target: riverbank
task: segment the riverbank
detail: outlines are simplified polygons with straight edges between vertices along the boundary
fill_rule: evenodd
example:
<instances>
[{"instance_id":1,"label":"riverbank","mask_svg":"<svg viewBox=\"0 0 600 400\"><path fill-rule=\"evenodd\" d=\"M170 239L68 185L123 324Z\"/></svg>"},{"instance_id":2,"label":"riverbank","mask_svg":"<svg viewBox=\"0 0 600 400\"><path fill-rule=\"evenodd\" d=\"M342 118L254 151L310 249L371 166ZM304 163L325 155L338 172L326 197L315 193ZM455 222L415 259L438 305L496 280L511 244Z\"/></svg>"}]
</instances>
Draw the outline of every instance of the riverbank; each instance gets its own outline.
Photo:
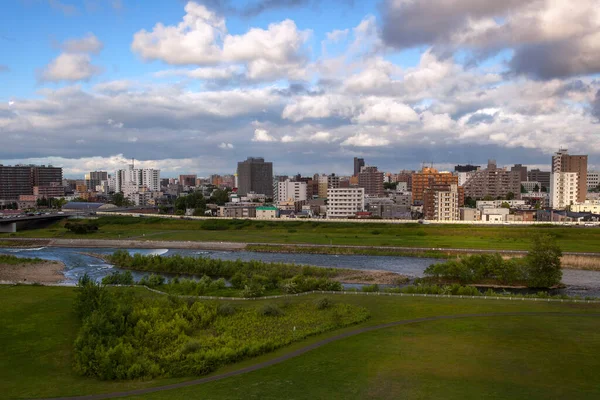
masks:
<instances>
[{"instance_id":1,"label":"riverbank","mask_svg":"<svg viewBox=\"0 0 600 400\"><path fill-rule=\"evenodd\" d=\"M65 279L62 272L66 266L61 262L55 261L41 260L40 262L34 263L26 263L12 264L0 263L0 281L34 283L57 283Z\"/></svg>"}]
</instances>

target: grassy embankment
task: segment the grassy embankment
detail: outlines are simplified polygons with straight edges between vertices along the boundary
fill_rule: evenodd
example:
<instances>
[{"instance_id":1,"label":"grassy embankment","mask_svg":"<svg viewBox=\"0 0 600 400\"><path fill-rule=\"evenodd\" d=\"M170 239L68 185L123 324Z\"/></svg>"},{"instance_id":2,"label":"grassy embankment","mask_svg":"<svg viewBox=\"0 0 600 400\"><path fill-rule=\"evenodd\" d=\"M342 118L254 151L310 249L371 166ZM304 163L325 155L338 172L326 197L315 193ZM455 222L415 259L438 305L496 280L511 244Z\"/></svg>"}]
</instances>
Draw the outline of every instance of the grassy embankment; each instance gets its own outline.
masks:
<instances>
[{"instance_id":1,"label":"grassy embankment","mask_svg":"<svg viewBox=\"0 0 600 400\"><path fill-rule=\"evenodd\" d=\"M31 258L19 257L11 255L0 254L0 265L14 265L35 264L44 262L44 260L37 258Z\"/></svg>"},{"instance_id":2,"label":"grassy embankment","mask_svg":"<svg viewBox=\"0 0 600 400\"><path fill-rule=\"evenodd\" d=\"M220 241L256 243L309 244L332 245L385 246L508 250L527 250L531 234L542 232L554 236L559 242L563 251L576 252L599 252L597 244L600 243L600 228L541 226L502 226L387 224L312 222L277 222L249 220L208 220L204 221L167 219L152 217L139 218L131 217L101 217L98 221L100 228L98 232L85 235L80 235L68 232L63 226L65 222L60 222L46 229L23 231L12 234L0 234L0 241L3 237L42 238L128 239L151 240Z\"/></svg>"},{"instance_id":3,"label":"grassy embankment","mask_svg":"<svg viewBox=\"0 0 600 400\"><path fill-rule=\"evenodd\" d=\"M597 373L600 363L596 355L600 349L600 318L548 316L489 317L419 323L366 333L327 345L298 357L262 370L204 385L140 396L145 399L208 398L230 399L268 398L391 398L599 398L600 384ZM186 379L158 379L150 381L104 381L78 376L73 371L73 345L79 326L73 310L74 288L14 286L0 288L0 320L4 321L0 334L0 391L5 398L30 398L103 393L168 384ZM372 318L357 326L371 326L393 321L431 316L491 312L532 312L599 313L600 307L596 304L550 303L526 301L339 295L332 300L367 308ZM333 335L355 329L350 327L308 338L271 353L219 369L216 373L231 371L282 355ZM241 302L240 307L259 307L267 303L282 304L311 302L321 296L306 296L280 300ZM138 290L139 296L155 296L145 291Z\"/></svg>"}]
</instances>

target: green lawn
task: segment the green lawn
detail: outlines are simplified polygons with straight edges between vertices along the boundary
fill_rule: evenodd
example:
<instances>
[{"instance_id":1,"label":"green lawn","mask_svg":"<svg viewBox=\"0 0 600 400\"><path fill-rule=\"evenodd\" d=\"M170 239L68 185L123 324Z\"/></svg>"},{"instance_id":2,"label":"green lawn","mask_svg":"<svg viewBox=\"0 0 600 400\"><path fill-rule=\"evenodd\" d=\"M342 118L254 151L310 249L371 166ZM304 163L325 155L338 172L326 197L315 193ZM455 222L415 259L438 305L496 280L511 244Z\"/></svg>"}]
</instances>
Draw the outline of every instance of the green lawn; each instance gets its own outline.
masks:
<instances>
[{"instance_id":1,"label":"green lawn","mask_svg":"<svg viewBox=\"0 0 600 400\"><path fill-rule=\"evenodd\" d=\"M564 251L585 252L599 252L600 232L599 228L539 226L500 226L389 224L304 222L299 221L287 222L211 220L207 221L124 217L102 217L98 220L101 229L95 234L79 235L67 232L62 226L64 221L45 229L27 230L11 234L0 234L0 240L4 237L76 238L121 239L129 238L155 240L256 242L261 243L289 243L378 246L394 246L419 247L524 250L528 249L530 236L540 231L555 236Z\"/></svg>"},{"instance_id":2,"label":"green lawn","mask_svg":"<svg viewBox=\"0 0 600 400\"><path fill-rule=\"evenodd\" d=\"M143 396L143 398L349 398L465 398L506 397L519 398L598 398L600 386L598 353L600 349L600 318L592 317L492 317L419 323L363 334L334 343L267 369L209 384ZM0 286L0 345L0 392L4 398L30 398L105 393L166 384L184 380L164 379L147 382L104 382L77 376L72 371L72 345L79 325L72 311L73 288L29 286ZM476 299L333 295L332 300L367 307L372 317L359 326L430 316L488 312L513 312L528 311L577 313L600 312L600 305L565 303ZM217 373L234 370L273 358L327 337L357 328L351 327L312 337L265 355L222 368ZM287 301L298 302L311 301L320 296L312 295L293 298ZM265 301L241 302L244 307L258 307ZM153 296L149 292L140 291L140 295Z\"/></svg>"}]
</instances>

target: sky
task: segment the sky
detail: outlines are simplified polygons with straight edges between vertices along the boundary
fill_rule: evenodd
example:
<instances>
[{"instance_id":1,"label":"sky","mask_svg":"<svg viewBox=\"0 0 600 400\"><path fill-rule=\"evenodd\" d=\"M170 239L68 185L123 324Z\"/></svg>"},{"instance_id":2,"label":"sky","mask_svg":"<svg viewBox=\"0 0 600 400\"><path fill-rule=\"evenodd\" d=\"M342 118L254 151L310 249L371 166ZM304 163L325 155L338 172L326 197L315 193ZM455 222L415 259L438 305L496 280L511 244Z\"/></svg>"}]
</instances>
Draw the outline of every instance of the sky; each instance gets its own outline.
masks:
<instances>
[{"instance_id":1,"label":"sky","mask_svg":"<svg viewBox=\"0 0 600 400\"><path fill-rule=\"evenodd\" d=\"M62 165L65 176L78 177L91 170L117 170L134 158L137 165L161 169L161 175L233 173L238 162L254 155L273 162L275 174L351 173L356 155L385 171L420 168L424 162L449 171L456 163L485 165L490 158L502 165L522 164L549 170L552 153L565 146L573 154L589 154L590 169L600 169L600 0L377 0L248 0L4 0L0 20L0 164L22 163Z\"/></svg>"}]
</instances>

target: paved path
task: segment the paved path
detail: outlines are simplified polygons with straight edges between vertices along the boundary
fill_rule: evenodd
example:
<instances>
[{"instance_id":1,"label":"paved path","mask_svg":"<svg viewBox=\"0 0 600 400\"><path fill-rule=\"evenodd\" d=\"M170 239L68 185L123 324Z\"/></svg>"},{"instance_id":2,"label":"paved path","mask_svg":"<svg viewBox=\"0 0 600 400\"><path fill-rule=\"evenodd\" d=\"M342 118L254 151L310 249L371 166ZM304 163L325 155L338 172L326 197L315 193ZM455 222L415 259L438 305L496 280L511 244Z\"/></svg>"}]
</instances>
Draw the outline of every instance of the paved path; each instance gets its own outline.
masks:
<instances>
[{"instance_id":1,"label":"paved path","mask_svg":"<svg viewBox=\"0 0 600 400\"><path fill-rule=\"evenodd\" d=\"M238 370L184 382L163 386L120 392L93 395L55 398L44 400L98 400L129 396L150 394L156 392L177 389L202 384L227 378L262 369L282 362L306 353L310 351L330 343L360 334L377 330L387 328L416 323L443 320L449 320L466 318L485 317L539 316L566 317L600 317L600 313L571 313L549 312L516 312L512 313L483 313L467 314L444 316L434 316L397 321L368 327L363 327L327 338L273 359L249 366Z\"/></svg>"}]
</instances>

